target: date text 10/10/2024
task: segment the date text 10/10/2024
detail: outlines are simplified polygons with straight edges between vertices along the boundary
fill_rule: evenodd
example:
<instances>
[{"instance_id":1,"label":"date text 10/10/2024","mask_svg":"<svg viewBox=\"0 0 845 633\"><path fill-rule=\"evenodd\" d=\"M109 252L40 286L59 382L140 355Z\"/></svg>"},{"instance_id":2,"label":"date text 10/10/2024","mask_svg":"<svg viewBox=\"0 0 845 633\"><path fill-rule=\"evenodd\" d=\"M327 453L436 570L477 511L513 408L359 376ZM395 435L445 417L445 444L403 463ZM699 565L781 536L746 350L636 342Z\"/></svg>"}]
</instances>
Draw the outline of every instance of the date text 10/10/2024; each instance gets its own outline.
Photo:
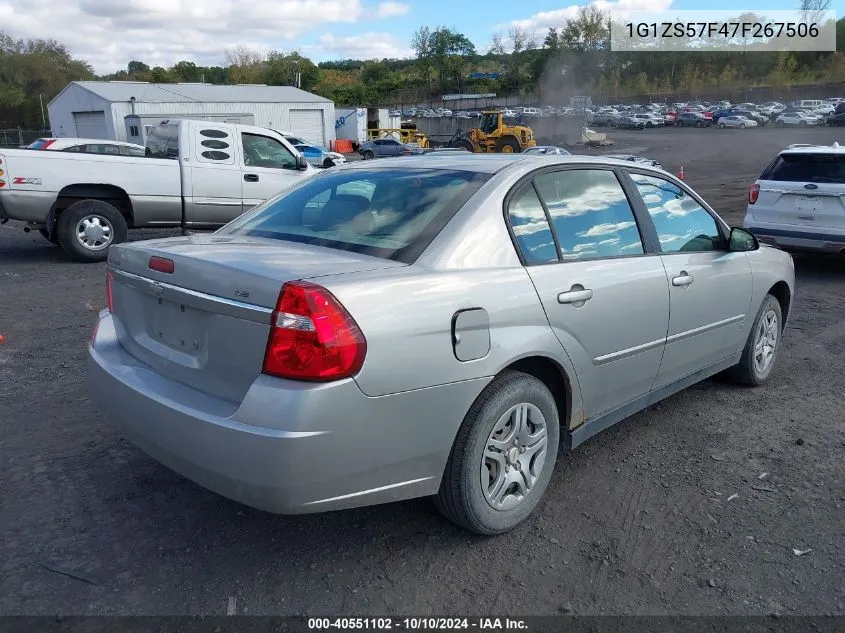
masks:
<instances>
[{"instance_id":1,"label":"date text 10/10/2024","mask_svg":"<svg viewBox=\"0 0 845 633\"><path fill-rule=\"evenodd\" d=\"M489 631L518 630L527 631L528 627L525 621L520 619L487 617L479 618L453 618L421 617L395 618L389 617L357 618L339 618L308 618L308 629L316 631L323 630L365 630L378 631L401 630L413 631L420 630L466 630Z\"/></svg>"}]
</instances>

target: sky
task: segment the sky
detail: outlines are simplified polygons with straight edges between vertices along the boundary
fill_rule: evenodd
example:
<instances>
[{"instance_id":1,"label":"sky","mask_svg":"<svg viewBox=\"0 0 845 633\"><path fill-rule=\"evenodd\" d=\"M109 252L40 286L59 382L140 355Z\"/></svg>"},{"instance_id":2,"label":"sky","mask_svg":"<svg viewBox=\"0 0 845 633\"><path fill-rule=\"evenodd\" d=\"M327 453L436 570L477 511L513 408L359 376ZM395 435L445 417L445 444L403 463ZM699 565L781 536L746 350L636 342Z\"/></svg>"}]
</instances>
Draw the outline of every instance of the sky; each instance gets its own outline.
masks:
<instances>
[{"instance_id":1,"label":"sky","mask_svg":"<svg viewBox=\"0 0 845 633\"><path fill-rule=\"evenodd\" d=\"M560 26L582 6L590 2L537 0L524 4L508 0L265 0L0 0L0 29L13 37L55 39L66 45L74 56L90 62L99 75L125 68L128 60L139 60L151 66L169 66L183 59L202 65L224 65L225 51L239 45L261 50L297 51L314 60L399 58L412 56L410 36L421 25L451 27L469 36L481 53L487 51L494 33L505 35L512 24L536 33L540 42L548 26ZM592 3L602 9L638 10L642 11L708 9L795 9L800 0L747 0L740 5L733 0L601 0ZM830 8L837 10L837 18L845 12L845 0L834 0Z\"/></svg>"}]
</instances>

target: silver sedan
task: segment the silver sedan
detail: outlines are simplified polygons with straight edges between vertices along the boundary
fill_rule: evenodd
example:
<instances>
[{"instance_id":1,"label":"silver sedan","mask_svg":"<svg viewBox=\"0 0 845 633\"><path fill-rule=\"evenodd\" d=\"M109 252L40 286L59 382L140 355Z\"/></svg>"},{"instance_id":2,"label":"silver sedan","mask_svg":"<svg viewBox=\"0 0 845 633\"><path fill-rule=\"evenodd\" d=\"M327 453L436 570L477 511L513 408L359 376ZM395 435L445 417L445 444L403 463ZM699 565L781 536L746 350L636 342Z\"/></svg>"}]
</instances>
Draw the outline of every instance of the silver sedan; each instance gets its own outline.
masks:
<instances>
[{"instance_id":1,"label":"silver sedan","mask_svg":"<svg viewBox=\"0 0 845 633\"><path fill-rule=\"evenodd\" d=\"M639 163L581 156L443 155L350 164L309 178L211 234L113 245L107 265L107 309L100 314L89 348L91 392L123 434L152 457L203 486L248 505L279 513L309 513L429 496L449 519L479 534L503 533L526 519L544 495L560 456L627 416L722 370L744 385L762 385L772 376L793 294L794 270L789 254L760 244L749 232L727 226L692 189L667 173Z\"/></svg>"}]
</instances>

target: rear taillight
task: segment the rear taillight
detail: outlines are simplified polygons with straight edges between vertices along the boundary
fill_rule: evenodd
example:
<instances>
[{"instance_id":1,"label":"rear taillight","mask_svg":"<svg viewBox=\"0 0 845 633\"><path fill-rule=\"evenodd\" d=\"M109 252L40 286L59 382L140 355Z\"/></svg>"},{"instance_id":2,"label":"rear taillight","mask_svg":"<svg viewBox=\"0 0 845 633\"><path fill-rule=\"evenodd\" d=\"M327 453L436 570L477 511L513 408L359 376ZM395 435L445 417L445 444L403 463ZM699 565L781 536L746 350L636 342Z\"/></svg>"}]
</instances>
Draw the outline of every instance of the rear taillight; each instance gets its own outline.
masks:
<instances>
[{"instance_id":1,"label":"rear taillight","mask_svg":"<svg viewBox=\"0 0 845 633\"><path fill-rule=\"evenodd\" d=\"M758 199L759 195L760 188L759 184L754 183L749 189L748 194L748 203L752 205L756 203Z\"/></svg>"},{"instance_id":2,"label":"rear taillight","mask_svg":"<svg viewBox=\"0 0 845 633\"><path fill-rule=\"evenodd\" d=\"M285 283L280 294L276 309L272 316L271 329L265 354L263 373L282 378L312 381L330 381L350 377L360 370L366 354L366 340L353 318L336 298L325 288L309 282L299 281Z\"/></svg>"},{"instance_id":3,"label":"rear taillight","mask_svg":"<svg viewBox=\"0 0 845 633\"><path fill-rule=\"evenodd\" d=\"M111 272L107 270L106 279L106 291L107 305L109 312L113 312L113 298L112 287L113 277Z\"/></svg>"}]
</instances>

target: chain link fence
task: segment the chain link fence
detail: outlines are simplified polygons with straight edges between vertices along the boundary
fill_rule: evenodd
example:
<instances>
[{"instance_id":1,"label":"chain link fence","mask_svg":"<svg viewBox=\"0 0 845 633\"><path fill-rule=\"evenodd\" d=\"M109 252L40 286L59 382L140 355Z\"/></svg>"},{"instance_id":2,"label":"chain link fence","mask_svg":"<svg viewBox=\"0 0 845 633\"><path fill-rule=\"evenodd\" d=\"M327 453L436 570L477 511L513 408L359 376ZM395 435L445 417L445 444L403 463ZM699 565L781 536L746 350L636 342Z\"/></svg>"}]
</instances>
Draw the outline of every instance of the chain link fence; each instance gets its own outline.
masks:
<instances>
[{"instance_id":1,"label":"chain link fence","mask_svg":"<svg viewBox=\"0 0 845 633\"><path fill-rule=\"evenodd\" d=\"M44 130L26 130L19 128L13 128L11 129L0 129L0 148L14 148L25 147L39 138L52 136L50 129Z\"/></svg>"}]
</instances>

